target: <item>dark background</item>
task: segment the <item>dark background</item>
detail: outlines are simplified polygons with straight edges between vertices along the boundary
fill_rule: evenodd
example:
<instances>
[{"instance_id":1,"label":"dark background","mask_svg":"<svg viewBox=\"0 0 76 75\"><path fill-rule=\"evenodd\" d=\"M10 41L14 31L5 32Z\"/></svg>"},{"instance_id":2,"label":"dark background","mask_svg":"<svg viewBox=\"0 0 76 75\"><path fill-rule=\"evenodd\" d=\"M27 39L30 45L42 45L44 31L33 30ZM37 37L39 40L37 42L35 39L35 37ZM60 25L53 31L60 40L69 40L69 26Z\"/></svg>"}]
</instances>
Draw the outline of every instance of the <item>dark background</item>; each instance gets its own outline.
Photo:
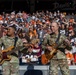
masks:
<instances>
[{"instance_id":1,"label":"dark background","mask_svg":"<svg viewBox=\"0 0 76 75\"><path fill-rule=\"evenodd\" d=\"M0 12L11 12L11 11L17 11L18 12L18 11L26 11L26 12L29 12L31 13L36 11L41 11L42 10L56 11L56 10L60 10L61 11L73 12L74 11L75 12L76 9L76 4L75 4L74 0L0 0ZM58 5L55 9L54 4L57 3ZM61 6L59 6L60 4ZM63 6L66 5L66 6ZM65 3L67 3L65 4Z\"/></svg>"}]
</instances>

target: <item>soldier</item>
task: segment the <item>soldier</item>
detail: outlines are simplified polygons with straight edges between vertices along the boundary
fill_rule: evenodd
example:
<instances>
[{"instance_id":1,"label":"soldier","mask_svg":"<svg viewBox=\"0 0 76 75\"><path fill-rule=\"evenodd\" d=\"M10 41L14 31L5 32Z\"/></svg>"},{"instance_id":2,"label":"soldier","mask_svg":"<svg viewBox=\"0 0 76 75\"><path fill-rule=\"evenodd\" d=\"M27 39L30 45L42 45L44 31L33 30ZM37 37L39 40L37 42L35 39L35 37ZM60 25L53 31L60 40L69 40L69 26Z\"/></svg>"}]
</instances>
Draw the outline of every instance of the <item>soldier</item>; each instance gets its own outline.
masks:
<instances>
[{"instance_id":1,"label":"soldier","mask_svg":"<svg viewBox=\"0 0 76 75\"><path fill-rule=\"evenodd\" d=\"M19 46L23 46L23 43L20 38L16 37L15 33L16 31L16 26L14 25L12 25L8 27L7 30L7 36L2 37L0 40L0 55L1 53L2 48L4 50L5 50L12 46L19 47ZM20 50L16 51L12 53L11 53L10 57L11 55L11 60L7 61L5 60L2 65L2 70L3 74L1 75L19 75L19 64L18 51Z\"/></svg>"},{"instance_id":2,"label":"soldier","mask_svg":"<svg viewBox=\"0 0 76 75\"><path fill-rule=\"evenodd\" d=\"M57 22L52 22L51 29L52 29L52 31L54 33L50 34L50 38L47 39L45 38L42 44L42 48L49 51L52 52L54 48L56 50L57 50L56 53L53 54L53 57L50 59L50 66L49 66L49 75L58 75L58 67L60 67L61 73L62 73L62 75L70 75L70 72L69 72L69 67L67 62L67 59L65 54L65 47L66 49L71 50L72 49L72 46L70 44L69 40L67 39L67 37L64 35L63 34L60 34L60 32L59 32L59 27ZM54 46L54 47L52 46L55 42L56 46ZM48 45L47 45L48 44ZM57 47L56 47L57 46ZM53 47L53 48L52 48ZM45 51L46 52L46 51Z\"/></svg>"}]
</instances>

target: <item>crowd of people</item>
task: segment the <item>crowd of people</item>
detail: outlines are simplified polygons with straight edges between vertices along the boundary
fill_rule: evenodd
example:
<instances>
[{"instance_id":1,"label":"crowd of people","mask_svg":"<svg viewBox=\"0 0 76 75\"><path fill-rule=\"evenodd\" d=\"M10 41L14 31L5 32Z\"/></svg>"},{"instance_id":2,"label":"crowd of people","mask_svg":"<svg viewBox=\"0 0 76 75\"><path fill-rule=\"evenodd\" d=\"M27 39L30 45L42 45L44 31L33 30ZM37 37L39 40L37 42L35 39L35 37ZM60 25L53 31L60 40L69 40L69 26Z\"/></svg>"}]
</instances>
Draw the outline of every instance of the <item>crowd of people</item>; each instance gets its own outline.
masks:
<instances>
[{"instance_id":1,"label":"crowd of people","mask_svg":"<svg viewBox=\"0 0 76 75\"><path fill-rule=\"evenodd\" d=\"M64 34L70 42L70 45L72 45L72 48L70 52L68 49L65 49L65 54L67 58L68 64L71 65L75 65L76 63L76 21L74 17L75 17L75 13L74 15L72 12L71 17L67 17L68 14L68 16L70 15L65 12L55 11L56 12L44 11L46 12L42 11L38 12L38 11L32 14L28 13L24 12L26 11L20 12L20 10L17 14L14 10L13 12L9 13L2 12L4 13L0 14L0 38L7 35L8 29L6 29L10 26L14 25L16 28L15 35L20 38L23 42L23 44L25 47L25 48L20 55L20 56L23 60L21 61L26 62L25 57L25 55L27 59L27 57L29 58L28 54L30 54L30 53L36 56L33 56L39 59L41 59L41 57L44 53L45 52L42 47L43 42L44 40L49 38L51 36L48 36L52 33L51 24L52 26L52 22L56 22L58 24L59 28L59 30L60 34ZM38 59L33 58L32 61L36 60ZM31 60L26 61L28 62ZM32 55L31 58L33 57Z\"/></svg>"}]
</instances>

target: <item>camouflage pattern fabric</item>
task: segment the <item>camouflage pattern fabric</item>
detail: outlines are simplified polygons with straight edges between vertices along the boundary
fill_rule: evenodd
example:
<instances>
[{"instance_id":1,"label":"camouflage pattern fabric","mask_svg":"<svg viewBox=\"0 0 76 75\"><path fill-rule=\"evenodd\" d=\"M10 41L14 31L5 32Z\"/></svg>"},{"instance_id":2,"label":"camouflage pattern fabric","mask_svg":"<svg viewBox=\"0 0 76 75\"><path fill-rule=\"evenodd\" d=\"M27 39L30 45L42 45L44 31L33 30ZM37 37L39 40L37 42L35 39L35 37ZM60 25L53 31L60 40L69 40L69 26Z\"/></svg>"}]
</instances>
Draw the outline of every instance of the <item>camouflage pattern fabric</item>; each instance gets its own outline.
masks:
<instances>
[{"instance_id":1,"label":"camouflage pattern fabric","mask_svg":"<svg viewBox=\"0 0 76 75\"><path fill-rule=\"evenodd\" d=\"M58 50L56 54L54 56L50 61L49 75L58 75L58 68L59 66L62 74L63 75L70 75L69 72L69 70L67 62L66 57L64 53L62 51ZM50 36L50 38L45 38L43 42L42 43L42 47L45 51L46 48L46 45L49 44L50 45L54 44L58 36L58 35L53 34L53 35ZM60 37L58 43L59 44L60 44L58 48L63 48L65 51L65 44L63 43L64 41L67 37L64 35L60 35ZM72 49L72 46L71 45L67 47L69 51L70 50Z\"/></svg>"},{"instance_id":2,"label":"camouflage pattern fabric","mask_svg":"<svg viewBox=\"0 0 76 75\"><path fill-rule=\"evenodd\" d=\"M2 65L2 67L3 75L19 75L19 58L14 56L10 55L11 56L11 60L9 61L5 61ZM0 39L0 49L1 47L1 43L5 44L4 45L4 49L5 49L11 46L14 46L14 38L11 38L7 36L3 37ZM22 46L23 45L23 41L22 43L21 39L18 38L16 45L16 48L18 46ZM14 52L18 55L18 51Z\"/></svg>"},{"instance_id":3,"label":"camouflage pattern fabric","mask_svg":"<svg viewBox=\"0 0 76 75\"><path fill-rule=\"evenodd\" d=\"M49 75L58 75L58 66L61 67L59 68L62 74L63 75L70 75L69 67L66 59L62 59L56 60L58 59L52 59L50 62L50 69L49 67L50 71L49 69Z\"/></svg>"},{"instance_id":4,"label":"camouflage pattern fabric","mask_svg":"<svg viewBox=\"0 0 76 75\"><path fill-rule=\"evenodd\" d=\"M42 49L45 50L46 48L47 43L49 45L50 45L54 44L58 36L58 35L53 34L53 36L52 34L49 38L45 38L43 42L42 43ZM63 42L67 37L64 35L60 35L60 40L59 38L58 44L60 44L58 48L65 48L65 46ZM57 57L55 58L60 59L66 59L65 55L62 51L58 50L57 55ZM72 48L72 46L70 45L66 47L69 49L67 50L71 50Z\"/></svg>"},{"instance_id":5,"label":"camouflage pattern fabric","mask_svg":"<svg viewBox=\"0 0 76 75\"><path fill-rule=\"evenodd\" d=\"M3 75L19 75L19 59L16 57L12 56L10 61L5 61L2 65Z\"/></svg>"}]
</instances>

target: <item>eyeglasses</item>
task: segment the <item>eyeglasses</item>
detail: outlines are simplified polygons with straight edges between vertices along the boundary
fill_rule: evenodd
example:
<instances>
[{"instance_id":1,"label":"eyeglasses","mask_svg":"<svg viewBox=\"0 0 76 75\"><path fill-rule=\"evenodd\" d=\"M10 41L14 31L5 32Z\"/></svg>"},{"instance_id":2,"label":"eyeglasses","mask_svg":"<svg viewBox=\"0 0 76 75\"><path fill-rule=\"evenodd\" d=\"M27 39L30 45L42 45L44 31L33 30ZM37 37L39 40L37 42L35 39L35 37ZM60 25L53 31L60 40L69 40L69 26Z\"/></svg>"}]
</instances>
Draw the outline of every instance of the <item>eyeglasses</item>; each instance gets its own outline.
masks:
<instances>
[{"instance_id":1,"label":"eyeglasses","mask_svg":"<svg viewBox=\"0 0 76 75\"><path fill-rule=\"evenodd\" d=\"M73 31L69 32L69 34L72 33L72 32Z\"/></svg>"}]
</instances>

